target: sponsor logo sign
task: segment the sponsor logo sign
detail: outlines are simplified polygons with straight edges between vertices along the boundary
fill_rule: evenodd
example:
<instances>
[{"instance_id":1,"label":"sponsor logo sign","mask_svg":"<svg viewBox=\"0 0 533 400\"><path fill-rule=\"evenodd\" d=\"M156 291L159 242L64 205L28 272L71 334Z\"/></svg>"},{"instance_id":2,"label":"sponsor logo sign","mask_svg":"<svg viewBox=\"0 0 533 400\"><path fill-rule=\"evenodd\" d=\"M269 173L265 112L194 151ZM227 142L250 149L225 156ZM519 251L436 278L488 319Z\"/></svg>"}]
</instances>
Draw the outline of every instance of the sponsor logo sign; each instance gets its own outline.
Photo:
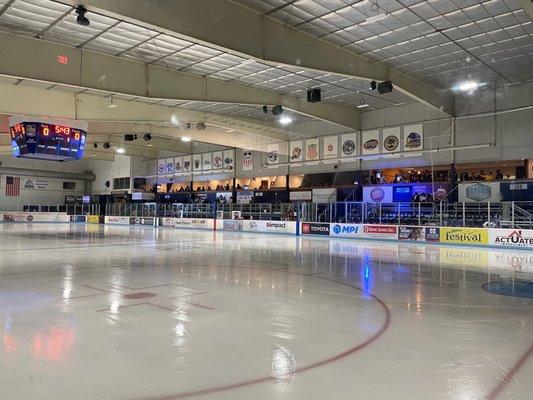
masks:
<instances>
[{"instance_id":1,"label":"sponsor logo sign","mask_svg":"<svg viewBox=\"0 0 533 400\"><path fill-rule=\"evenodd\" d=\"M129 225L130 223L130 217L120 216L106 216L105 219L105 223L108 224L114 224Z\"/></svg>"},{"instance_id":2,"label":"sponsor logo sign","mask_svg":"<svg viewBox=\"0 0 533 400\"><path fill-rule=\"evenodd\" d=\"M77 223L86 223L87 221L87 217L83 215L71 215L70 218L70 222Z\"/></svg>"},{"instance_id":3,"label":"sponsor logo sign","mask_svg":"<svg viewBox=\"0 0 533 400\"><path fill-rule=\"evenodd\" d=\"M533 230L513 229L489 229L489 244L499 246L512 247L533 248Z\"/></svg>"},{"instance_id":4,"label":"sponsor logo sign","mask_svg":"<svg viewBox=\"0 0 533 400\"><path fill-rule=\"evenodd\" d=\"M440 242L445 243L468 244L479 245L488 243L488 233L487 229L479 228L446 228L442 227L444 228L440 228Z\"/></svg>"},{"instance_id":5,"label":"sponsor logo sign","mask_svg":"<svg viewBox=\"0 0 533 400\"><path fill-rule=\"evenodd\" d=\"M440 238L440 228L436 227L426 227L425 230L425 238L426 242L439 242Z\"/></svg>"},{"instance_id":6,"label":"sponsor logo sign","mask_svg":"<svg viewBox=\"0 0 533 400\"><path fill-rule=\"evenodd\" d=\"M238 231L242 230L243 226L242 225L242 221L240 220L224 220L223 223L223 230L234 231Z\"/></svg>"},{"instance_id":7,"label":"sponsor logo sign","mask_svg":"<svg viewBox=\"0 0 533 400\"><path fill-rule=\"evenodd\" d=\"M155 219L152 217L131 217L130 220L130 224L135 225L145 225L154 226L155 224Z\"/></svg>"},{"instance_id":8,"label":"sponsor logo sign","mask_svg":"<svg viewBox=\"0 0 533 400\"><path fill-rule=\"evenodd\" d=\"M261 221L245 220L241 222L244 223L242 227L243 231L260 232L283 233L289 233L296 234L296 223L292 221Z\"/></svg>"},{"instance_id":9,"label":"sponsor logo sign","mask_svg":"<svg viewBox=\"0 0 533 400\"><path fill-rule=\"evenodd\" d=\"M211 219L205 219L183 218L174 218L166 217L160 219L160 226L173 226L179 228L189 228L210 229L214 229L214 221Z\"/></svg>"},{"instance_id":10,"label":"sponsor logo sign","mask_svg":"<svg viewBox=\"0 0 533 400\"><path fill-rule=\"evenodd\" d=\"M366 150L373 150L377 148L379 144L379 141L376 139L371 139L364 142L363 147Z\"/></svg>"},{"instance_id":11,"label":"sponsor logo sign","mask_svg":"<svg viewBox=\"0 0 533 400\"><path fill-rule=\"evenodd\" d=\"M99 216L97 215L88 215L87 218L87 223L92 224L98 224L99 222Z\"/></svg>"},{"instance_id":12,"label":"sponsor logo sign","mask_svg":"<svg viewBox=\"0 0 533 400\"><path fill-rule=\"evenodd\" d=\"M423 227L401 226L399 226L398 235L398 239L400 240L421 241L425 241L425 228Z\"/></svg>"},{"instance_id":13,"label":"sponsor logo sign","mask_svg":"<svg viewBox=\"0 0 533 400\"><path fill-rule=\"evenodd\" d=\"M398 239L398 226L380 225L364 225L363 230L364 236L373 238L390 239Z\"/></svg>"},{"instance_id":14,"label":"sponsor logo sign","mask_svg":"<svg viewBox=\"0 0 533 400\"><path fill-rule=\"evenodd\" d=\"M375 202L380 202L384 199L385 195L385 194L384 190L380 187L373 187L370 193L370 198Z\"/></svg>"},{"instance_id":15,"label":"sponsor logo sign","mask_svg":"<svg viewBox=\"0 0 533 400\"><path fill-rule=\"evenodd\" d=\"M302 223L302 234L328 235L329 237L330 233L330 224L326 223Z\"/></svg>"},{"instance_id":16,"label":"sponsor logo sign","mask_svg":"<svg viewBox=\"0 0 533 400\"><path fill-rule=\"evenodd\" d=\"M466 196L468 199L480 202L487 199L491 198L492 191L490 186L478 183L473 185L466 188Z\"/></svg>"},{"instance_id":17,"label":"sponsor logo sign","mask_svg":"<svg viewBox=\"0 0 533 400\"><path fill-rule=\"evenodd\" d=\"M332 224L330 230L330 235L338 237L356 237L361 235L362 231L362 225L350 224Z\"/></svg>"}]
</instances>

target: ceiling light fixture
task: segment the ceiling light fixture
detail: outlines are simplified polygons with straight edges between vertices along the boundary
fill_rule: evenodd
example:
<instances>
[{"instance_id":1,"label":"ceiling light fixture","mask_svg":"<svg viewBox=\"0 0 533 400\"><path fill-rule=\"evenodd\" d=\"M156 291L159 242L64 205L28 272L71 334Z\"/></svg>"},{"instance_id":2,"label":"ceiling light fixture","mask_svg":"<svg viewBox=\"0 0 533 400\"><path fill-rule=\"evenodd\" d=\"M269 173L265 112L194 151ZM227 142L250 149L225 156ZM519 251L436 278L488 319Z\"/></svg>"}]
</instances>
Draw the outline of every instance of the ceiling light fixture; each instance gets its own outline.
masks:
<instances>
[{"instance_id":1,"label":"ceiling light fixture","mask_svg":"<svg viewBox=\"0 0 533 400\"><path fill-rule=\"evenodd\" d=\"M363 22L362 21L361 25L367 24L374 23L381 20L385 19L387 16L387 14L382 12L376 15L369 17Z\"/></svg>"},{"instance_id":2,"label":"ceiling light fixture","mask_svg":"<svg viewBox=\"0 0 533 400\"><path fill-rule=\"evenodd\" d=\"M116 152L119 154L123 154L125 153L125 149L122 147L120 147L116 149Z\"/></svg>"},{"instance_id":3,"label":"ceiling light fixture","mask_svg":"<svg viewBox=\"0 0 533 400\"><path fill-rule=\"evenodd\" d=\"M476 90L480 87L480 83L479 82L470 80L471 81L465 81L459 84L454 88L456 91L465 92L472 92Z\"/></svg>"},{"instance_id":4,"label":"ceiling light fixture","mask_svg":"<svg viewBox=\"0 0 533 400\"><path fill-rule=\"evenodd\" d=\"M279 120L279 121L282 125L286 125L291 123L292 122L292 118L289 116L282 116Z\"/></svg>"},{"instance_id":5,"label":"ceiling light fixture","mask_svg":"<svg viewBox=\"0 0 533 400\"><path fill-rule=\"evenodd\" d=\"M187 136L183 136L181 139L181 141L186 142L190 142L191 140L191 138Z\"/></svg>"},{"instance_id":6,"label":"ceiling light fixture","mask_svg":"<svg viewBox=\"0 0 533 400\"><path fill-rule=\"evenodd\" d=\"M356 106L358 107L357 108L361 109L364 108L369 107L369 104L365 103L364 100L365 99L362 99L360 104Z\"/></svg>"}]
</instances>

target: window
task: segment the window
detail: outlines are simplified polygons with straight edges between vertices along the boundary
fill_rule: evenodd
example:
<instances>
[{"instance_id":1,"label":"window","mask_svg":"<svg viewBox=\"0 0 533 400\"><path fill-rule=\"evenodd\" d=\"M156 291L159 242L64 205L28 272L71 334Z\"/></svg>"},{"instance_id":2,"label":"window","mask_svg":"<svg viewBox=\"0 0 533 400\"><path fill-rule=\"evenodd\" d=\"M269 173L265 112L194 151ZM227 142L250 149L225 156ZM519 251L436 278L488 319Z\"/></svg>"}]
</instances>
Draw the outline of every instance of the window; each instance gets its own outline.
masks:
<instances>
[{"instance_id":1,"label":"window","mask_svg":"<svg viewBox=\"0 0 533 400\"><path fill-rule=\"evenodd\" d=\"M129 190L130 188L130 178L128 177L124 178L115 178L113 181L113 189L116 190Z\"/></svg>"},{"instance_id":2,"label":"window","mask_svg":"<svg viewBox=\"0 0 533 400\"><path fill-rule=\"evenodd\" d=\"M63 184L63 189L66 190L75 190L75 186L76 186L75 182L70 182L64 181Z\"/></svg>"}]
</instances>

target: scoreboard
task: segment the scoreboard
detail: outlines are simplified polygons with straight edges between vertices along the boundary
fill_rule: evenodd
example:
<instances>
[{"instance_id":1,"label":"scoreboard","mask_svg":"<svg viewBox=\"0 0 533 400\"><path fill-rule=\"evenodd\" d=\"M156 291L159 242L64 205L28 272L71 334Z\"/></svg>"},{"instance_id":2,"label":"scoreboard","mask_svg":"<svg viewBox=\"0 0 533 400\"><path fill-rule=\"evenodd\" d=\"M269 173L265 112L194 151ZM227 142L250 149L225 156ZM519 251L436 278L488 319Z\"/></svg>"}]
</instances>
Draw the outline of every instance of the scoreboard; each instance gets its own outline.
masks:
<instances>
[{"instance_id":1,"label":"scoreboard","mask_svg":"<svg viewBox=\"0 0 533 400\"><path fill-rule=\"evenodd\" d=\"M80 121L73 121L23 116L15 116L9 118L11 140L13 155L18 158L26 158L61 161L76 160L83 158L85 147L88 124Z\"/></svg>"}]
</instances>

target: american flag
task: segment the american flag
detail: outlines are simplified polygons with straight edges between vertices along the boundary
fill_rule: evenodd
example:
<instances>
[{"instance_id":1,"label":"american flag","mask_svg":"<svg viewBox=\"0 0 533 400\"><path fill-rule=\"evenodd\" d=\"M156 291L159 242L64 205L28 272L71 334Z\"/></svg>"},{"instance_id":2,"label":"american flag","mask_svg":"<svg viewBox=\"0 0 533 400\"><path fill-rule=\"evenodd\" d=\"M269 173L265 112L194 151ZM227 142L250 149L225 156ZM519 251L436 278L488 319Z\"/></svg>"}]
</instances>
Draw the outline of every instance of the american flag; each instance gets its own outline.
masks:
<instances>
[{"instance_id":1,"label":"american flag","mask_svg":"<svg viewBox=\"0 0 533 400\"><path fill-rule=\"evenodd\" d=\"M6 176L6 186L5 195L7 196L18 197L20 194L20 178L18 177L14 177Z\"/></svg>"}]
</instances>

